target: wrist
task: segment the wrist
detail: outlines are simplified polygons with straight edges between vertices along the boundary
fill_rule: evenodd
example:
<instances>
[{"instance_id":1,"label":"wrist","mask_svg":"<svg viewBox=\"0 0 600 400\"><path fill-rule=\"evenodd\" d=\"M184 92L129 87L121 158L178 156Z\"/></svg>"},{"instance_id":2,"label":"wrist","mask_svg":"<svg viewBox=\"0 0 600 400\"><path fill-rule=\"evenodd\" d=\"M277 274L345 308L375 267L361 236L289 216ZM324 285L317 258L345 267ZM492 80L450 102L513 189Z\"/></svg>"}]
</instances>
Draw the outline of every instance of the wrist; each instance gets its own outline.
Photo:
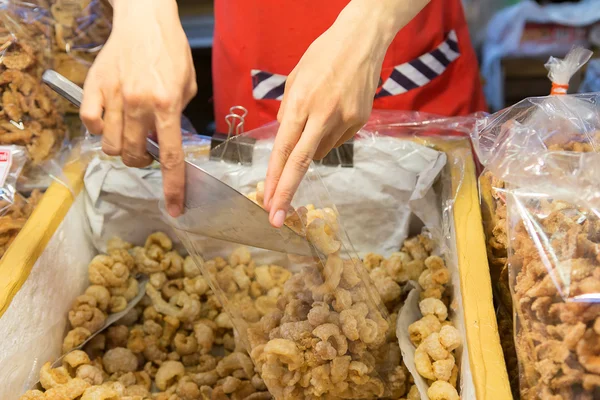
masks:
<instances>
[{"instance_id":1,"label":"wrist","mask_svg":"<svg viewBox=\"0 0 600 400\"><path fill-rule=\"evenodd\" d=\"M109 0L113 7L113 21L119 20L122 16L124 20L130 19L133 16L143 16L157 13L160 15L167 16L172 14L178 16L178 8L176 0Z\"/></svg>"},{"instance_id":2,"label":"wrist","mask_svg":"<svg viewBox=\"0 0 600 400\"><path fill-rule=\"evenodd\" d=\"M359 20L370 31L377 37L379 42L385 44L386 49L391 43L399 31L406 25L428 4L430 0L352 0L339 16L340 23L351 23L356 24Z\"/></svg>"}]
</instances>

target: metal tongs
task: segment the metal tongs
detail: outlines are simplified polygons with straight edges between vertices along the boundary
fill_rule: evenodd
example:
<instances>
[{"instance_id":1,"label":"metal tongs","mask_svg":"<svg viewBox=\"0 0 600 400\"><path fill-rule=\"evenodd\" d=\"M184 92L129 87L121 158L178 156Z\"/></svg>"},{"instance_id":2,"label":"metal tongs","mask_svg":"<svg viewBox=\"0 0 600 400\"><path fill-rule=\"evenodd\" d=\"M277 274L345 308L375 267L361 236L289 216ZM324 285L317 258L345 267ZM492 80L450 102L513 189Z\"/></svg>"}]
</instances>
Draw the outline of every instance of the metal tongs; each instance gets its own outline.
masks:
<instances>
[{"instance_id":1,"label":"metal tongs","mask_svg":"<svg viewBox=\"0 0 600 400\"><path fill-rule=\"evenodd\" d=\"M268 213L261 207L236 190L190 162L186 160L184 212L180 217L174 218L167 216L171 224L177 229L194 234L279 252L304 256L315 256L313 247L302 237L286 226L278 229L269 224ZM74 105L80 107L84 91L78 86L53 70L46 70L43 75L43 82ZM159 144L149 138L147 138L147 151L156 160L160 162L159 153Z\"/></svg>"}]
</instances>

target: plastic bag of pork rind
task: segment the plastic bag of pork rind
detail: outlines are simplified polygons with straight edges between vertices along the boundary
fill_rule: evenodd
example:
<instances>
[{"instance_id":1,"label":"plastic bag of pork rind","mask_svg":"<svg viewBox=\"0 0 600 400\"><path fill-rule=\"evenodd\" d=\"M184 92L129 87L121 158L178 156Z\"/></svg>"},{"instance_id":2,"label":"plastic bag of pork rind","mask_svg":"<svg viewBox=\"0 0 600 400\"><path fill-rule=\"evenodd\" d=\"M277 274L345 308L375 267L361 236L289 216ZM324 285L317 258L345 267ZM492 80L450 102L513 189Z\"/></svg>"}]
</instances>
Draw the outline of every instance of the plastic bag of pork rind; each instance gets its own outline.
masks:
<instances>
[{"instance_id":1,"label":"plastic bag of pork rind","mask_svg":"<svg viewBox=\"0 0 600 400\"><path fill-rule=\"evenodd\" d=\"M0 145L17 145L26 146L33 164L39 164L51 158L62 145L65 131L62 115L57 111L54 94L41 83L41 75L44 69L48 67L50 46L50 22L46 10L31 4L17 1L0 1L0 87L2 107L0 114Z\"/></svg>"},{"instance_id":2,"label":"plastic bag of pork rind","mask_svg":"<svg viewBox=\"0 0 600 400\"><path fill-rule=\"evenodd\" d=\"M29 193L21 193L17 192L17 182L20 175L27 160L26 149L20 146L0 146L0 259L2 257L27 221L42 195L41 191L35 190Z\"/></svg>"},{"instance_id":3,"label":"plastic bag of pork rind","mask_svg":"<svg viewBox=\"0 0 600 400\"><path fill-rule=\"evenodd\" d=\"M565 95L569 77L590 58L592 52L576 47L562 60L551 58L547 66L553 85L553 96L530 98L481 121L479 132L473 139L479 156L486 168L496 198L500 204L493 235L498 246L507 248L505 263L514 312L514 337L519 366L520 390L522 399L591 399L600 397L600 176L597 172L600 167L600 94Z\"/></svg>"},{"instance_id":4,"label":"plastic bag of pork rind","mask_svg":"<svg viewBox=\"0 0 600 400\"><path fill-rule=\"evenodd\" d=\"M53 68L58 72L80 86L83 85L89 69L110 35L112 24L112 8L107 0L53 0L44 2L43 6L48 7L50 15L53 21L52 46ZM77 109L66 101L60 101L61 108L68 113L78 113Z\"/></svg>"},{"instance_id":5,"label":"plastic bag of pork rind","mask_svg":"<svg viewBox=\"0 0 600 400\"><path fill-rule=\"evenodd\" d=\"M347 236L339 221L339 216L323 183L316 173L309 173L300 186L295 198L296 210L291 210L286 222L289 228L308 239L314 250L312 254L307 243L304 255L276 253L268 264L251 266L250 274L265 285L250 282L246 265L251 256L249 249L235 251L230 257L229 266L202 260L208 248L201 248L206 237L194 232L201 218L198 213L187 213L176 219L170 219L181 241L199 266L216 296L227 312L239 339L239 345L247 350L271 395L276 399L293 398L319 398L372 399L388 397L393 393L391 383L400 353L398 344L386 340L394 328L379 294L361 263L344 241ZM229 228L218 224L225 214L219 208L227 210L230 221L244 221L248 216L227 199L214 199L221 202L202 203L203 215L222 231ZM215 149L215 154L224 154L225 145L234 147L242 153L242 144L232 140ZM155 305L164 302L160 293L148 287L148 295ZM257 211L262 199L262 190L258 184L258 192L248 196L256 202ZM274 138L277 125L270 125L261 131ZM255 166L243 171L254 176L265 172ZM262 293L262 286L269 288L268 293ZM239 177L243 172L231 172ZM264 230L256 235L267 235ZM244 135L249 138L255 131ZM213 241L219 247L221 241ZM257 243L245 243L259 247Z\"/></svg>"},{"instance_id":6,"label":"plastic bag of pork rind","mask_svg":"<svg viewBox=\"0 0 600 400\"><path fill-rule=\"evenodd\" d=\"M250 241L253 237L239 237L239 242L252 247L242 252L217 233L205 231L207 222L230 237L240 231L236 227L249 217L229 198L204 198L194 213L186 213L175 220L167 217L181 241L197 263L223 307L243 346L249 353L271 394L276 398L400 398L408 392L420 391L423 398L440 387L456 399L461 388L466 399L473 392L465 344L452 356L444 349L444 367L450 382L425 382L410 365L416 350L411 342L404 348L385 321L385 306L390 314L398 313L393 302L406 298L407 280L424 276L423 284L428 285L424 262L434 250L432 236L446 250L446 237L452 237L452 224L445 224L447 202L453 197L452 185L462 180L463 159L457 156L448 163L446 154L418 143L412 135L458 132L467 128L465 120L443 118L422 114L393 112L373 115L369 125L358 134L353 144L335 153L338 164L311 166L296 194L286 224L306 235L325 257L316 260L260 249L260 243ZM263 203L263 184L269 157L278 126L270 124L231 139L213 150L210 158L194 160L196 165L254 200L257 208ZM423 243L423 250L405 258L406 272L396 271L397 284L382 267L369 273L354 253L355 249L368 259L378 257L369 253L396 254L409 233L414 236L424 225L430 229L431 235L415 236L406 245ZM459 285L453 283L448 291L448 306L439 299L428 299L424 304L434 303L444 307L460 308ZM409 324L422 317L416 293L416 302L410 301L417 311L398 326L404 337ZM424 385L410 389L407 380L409 372ZM448 238L448 265L453 265L453 246ZM434 293L426 293L433 297L447 290L432 286ZM164 300L156 292L152 300L159 304ZM450 266L443 273L449 280ZM352 221L344 227L339 220ZM462 381L457 389L458 374ZM381 334L387 331L385 343Z\"/></svg>"}]
</instances>

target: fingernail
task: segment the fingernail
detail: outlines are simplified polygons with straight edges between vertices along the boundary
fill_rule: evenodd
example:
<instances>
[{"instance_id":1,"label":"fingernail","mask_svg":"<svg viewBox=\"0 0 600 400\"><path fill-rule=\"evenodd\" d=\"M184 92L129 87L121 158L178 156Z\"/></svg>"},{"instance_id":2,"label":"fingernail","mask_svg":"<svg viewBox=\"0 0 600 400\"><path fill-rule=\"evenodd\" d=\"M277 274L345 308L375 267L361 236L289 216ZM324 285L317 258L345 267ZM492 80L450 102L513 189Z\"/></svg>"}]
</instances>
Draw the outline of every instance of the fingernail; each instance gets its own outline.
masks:
<instances>
[{"instance_id":1,"label":"fingernail","mask_svg":"<svg viewBox=\"0 0 600 400\"><path fill-rule=\"evenodd\" d=\"M174 204L170 204L167 208L168 213L174 218L179 216L181 212L180 207Z\"/></svg>"},{"instance_id":2,"label":"fingernail","mask_svg":"<svg viewBox=\"0 0 600 400\"><path fill-rule=\"evenodd\" d=\"M274 214L272 218L272 223L275 227L279 228L283 226L285 219L286 215L284 211L282 210L277 210Z\"/></svg>"}]
</instances>

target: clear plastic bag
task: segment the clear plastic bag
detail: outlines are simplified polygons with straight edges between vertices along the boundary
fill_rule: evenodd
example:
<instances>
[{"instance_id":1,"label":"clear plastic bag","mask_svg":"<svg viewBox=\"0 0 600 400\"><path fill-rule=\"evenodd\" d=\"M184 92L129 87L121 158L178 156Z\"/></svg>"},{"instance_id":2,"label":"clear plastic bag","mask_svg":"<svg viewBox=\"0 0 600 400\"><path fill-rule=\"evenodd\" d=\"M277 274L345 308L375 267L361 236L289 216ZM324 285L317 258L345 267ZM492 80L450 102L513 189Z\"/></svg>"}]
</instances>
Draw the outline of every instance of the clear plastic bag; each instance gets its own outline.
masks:
<instances>
[{"instance_id":1,"label":"clear plastic bag","mask_svg":"<svg viewBox=\"0 0 600 400\"><path fill-rule=\"evenodd\" d=\"M433 253L442 255L452 275L452 282L448 282L449 299L455 299L450 315L464 338L464 331L453 229L449 221L454 193L451 187L446 155L421 144L434 145L435 139L410 140L414 135L467 134L474 125L474 118L451 119L416 113L375 112L369 123L355 139L352 168L313 165L305 178L292 204L299 214L289 214L288 223L305 221L303 215L314 206L315 212L309 211L309 220L321 210L326 223L335 223L327 217L337 215L338 221L351 220L351 224L339 228L333 240L342 242L338 264L344 268L332 275L332 260L306 260L253 248L248 252L236 251L237 245L203 237L184 231L190 222L185 215L178 220L169 219L181 241L195 260L227 313L243 347L247 349L272 394L277 398L293 395L303 398L334 395L344 398L380 398L408 391L407 383L395 376L403 370L394 326L387 328L386 342L366 346L343 327L356 302L360 304L368 324L380 321L382 331L389 322L381 297L389 301L389 290L394 285L402 298L400 286L386 276L385 269L377 267L375 272L366 270L354 250L363 258L374 251L393 258L408 235L417 235L425 225L431 233L419 240L435 240ZM272 124L230 140L228 147L238 150L248 145L248 139L254 139L251 161L244 164L196 159L195 163L240 191L260 201L260 182L265 175L268 157L278 125ZM341 354L336 334L328 339L338 352L332 360L310 361L329 346L317 336L322 334L320 324L340 334L339 341L348 343ZM466 396L473 392L466 348L462 342L455 354L461 370L461 385ZM462 158L451 158L455 182L461 181ZM344 365L349 355L354 362L347 376L334 377ZM413 358L415 347L407 347L405 360ZM408 325L398 329L400 335L408 336ZM265 275L274 283L260 287ZM362 364L366 365L367 376L359 377ZM442 169L445 184L436 184ZM298 351L309 363L298 362ZM215 148L212 153L223 154L223 148ZM423 399L427 396L428 385L424 384ZM352 276L358 276L355 286L351 286ZM415 260L424 270L423 258ZM377 279L376 288L371 282L371 278ZM382 167L389 173L382 177ZM337 282L329 288L332 278ZM399 309L387 309L395 314Z\"/></svg>"},{"instance_id":2,"label":"clear plastic bag","mask_svg":"<svg viewBox=\"0 0 600 400\"><path fill-rule=\"evenodd\" d=\"M83 86L88 71L99 52L109 37L112 26L112 8L107 0L54 0L45 2L43 6L47 7L53 20L53 37L52 46L53 68L58 72L80 86ZM76 108L63 99L61 106L66 112L77 113Z\"/></svg>"},{"instance_id":3,"label":"clear plastic bag","mask_svg":"<svg viewBox=\"0 0 600 400\"><path fill-rule=\"evenodd\" d=\"M563 95L526 99L514 106L481 121L480 132L473 138L480 158L488 171L488 186L496 200L491 203L496 213L491 241L495 248L493 254L506 249L506 258L496 257L501 274L510 286L514 316L514 339L519 365L521 397L525 399L562 397L579 399L596 398L600 393L600 364L598 360L600 337L600 273L599 240L600 180L596 172L600 164L599 144L600 120L599 98L597 94ZM550 77L557 78L557 68L569 77L582 64L578 60L589 58L584 49L575 49L563 60L552 59L549 63Z\"/></svg>"},{"instance_id":4,"label":"clear plastic bag","mask_svg":"<svg viewBox=\"0 0 600 400\"><path fill-rule=\"evenodd\" d=\"M388 376L394 369L387 339L388 334L393 328L387 312L367 272L350 246L338 215L317 172L311 169L299 188L293 204L295 211L290 211L286 224L309 240L320 257L312 258L281 255L282 263L256 264L252 262L249 250L232 252L227 266L214 261L204 262L203 253L197 246L206 239L177 228L178 235L207 278L212 289L229 314L241 342L249 353L271 394L277 398L305 398L334 396L350 399L387 397L391 395ZM189 216L185 215L172 221L175 228L189 226ZM262 196L260 183L252 196L259 204ZM153 301L161 302L160 293L153 297L151 286L149 294ZM236 138L220 146L234 145ZM256 168L250 168L246 173L257 174Z\"/></svg>"},{"instance_id":5,"label":"clear plastic bag","mask_svg":"<svg viewBox=\"0 0 600 400\"><path fill-rule=\"evenodd\" d=\"M32 163L38 164L50 159L62 146L65 130L62 116L57 110L53 91L41 84L41 75L44 69L48 67L50 46L50 23L44 10L31 4L14 1L0 2L0 59L2 63L0 70L0 88L2 92L3 111L0 116L0 145L13 144L26 146Z\"/></svg>"},{"instance_id":6,"label":"clear plastic bag","mask_svg":"<svg viewBox=\"0 0 600 400\"><path fill-rule=\"evenodd\" d=\"M41 191L35 190L25 195L17 191L17 182L20 175L27 160L26 148L19 146L0 146L0 259L12 243L24 225L27 221L42 195Z\"/></svg>"}]
</instances>

